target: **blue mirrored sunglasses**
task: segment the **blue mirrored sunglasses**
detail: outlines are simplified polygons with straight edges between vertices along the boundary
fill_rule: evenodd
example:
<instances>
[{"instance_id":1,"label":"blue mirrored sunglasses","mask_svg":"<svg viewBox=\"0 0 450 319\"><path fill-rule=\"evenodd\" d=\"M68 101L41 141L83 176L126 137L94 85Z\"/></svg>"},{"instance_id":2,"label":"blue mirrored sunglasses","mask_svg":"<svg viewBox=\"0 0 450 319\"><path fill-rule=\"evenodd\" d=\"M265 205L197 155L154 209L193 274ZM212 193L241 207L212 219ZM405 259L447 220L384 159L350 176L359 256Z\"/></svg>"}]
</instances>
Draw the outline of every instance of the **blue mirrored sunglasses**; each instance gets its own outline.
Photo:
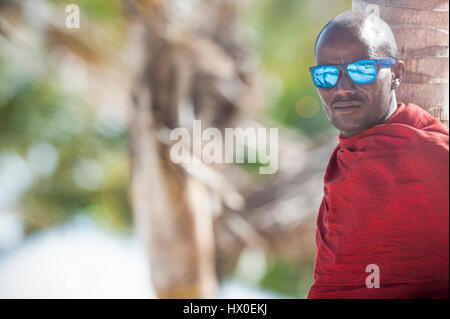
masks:
<instances>
[{"instance_id":1,"label":"blue mirrored sunglasses","mask_svg":"<svg viewBox=\"0 0 450 319\"><path fill-rule=\"evenodd\" d=\"M321 88L329 88L334 87L337 83L339 78L340 70L345 70L350 79L354 82L358 84L370 83L377 78L377 66L381 68L391 66L396 63L396 59L392 58L380 58L378 59L371 59L359 60L348 64L332 65L321 65L310 67L310 71L312 75L313 81L316 87Z\"/></svg>"}]
</instances>

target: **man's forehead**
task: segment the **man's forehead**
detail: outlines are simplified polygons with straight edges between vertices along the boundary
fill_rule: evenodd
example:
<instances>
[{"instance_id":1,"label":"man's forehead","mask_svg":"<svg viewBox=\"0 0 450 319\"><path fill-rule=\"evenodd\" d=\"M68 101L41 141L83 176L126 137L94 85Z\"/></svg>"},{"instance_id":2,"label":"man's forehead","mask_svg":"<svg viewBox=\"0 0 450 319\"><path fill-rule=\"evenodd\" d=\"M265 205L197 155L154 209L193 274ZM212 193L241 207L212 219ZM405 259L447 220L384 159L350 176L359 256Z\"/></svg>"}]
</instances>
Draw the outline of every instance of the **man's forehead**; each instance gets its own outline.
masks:
<instances>
[{"instance_id":1,"label":"man's forehead","mask_svg":"<svg viewBox=\"0 0 450 319\"><path fill-rule=\"evenodd\" d=\"M368 39L361 34L361 30L357 29L342 28L341 26L330 25L325 29L324 29L317 41L315 55L316 61L320 64L342 64L361 59L372 58L374 55L374 44L370 42L370 38Z\"/></svg>"}]
</instances>

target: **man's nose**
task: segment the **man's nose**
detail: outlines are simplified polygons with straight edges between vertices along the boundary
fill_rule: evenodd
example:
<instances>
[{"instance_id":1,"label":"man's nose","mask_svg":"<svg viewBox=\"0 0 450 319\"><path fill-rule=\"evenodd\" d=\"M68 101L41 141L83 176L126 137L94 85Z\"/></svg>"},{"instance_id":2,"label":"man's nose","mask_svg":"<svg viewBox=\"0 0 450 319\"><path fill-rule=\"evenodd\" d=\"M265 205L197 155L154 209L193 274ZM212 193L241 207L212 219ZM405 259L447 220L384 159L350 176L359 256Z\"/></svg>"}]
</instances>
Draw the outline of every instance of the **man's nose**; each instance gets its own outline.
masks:
<instances>
[{"instance_id":1,"label":"man's nose","mask_svg":"<svg viewBox=\"0 0 450 319\"><path fill-rule=\"evenodd\" d=\"M355 87L355 85L353 81L349 78L347 74L344 70L340 70L338 81L335 87L335 92L344 91L354 91Z\"/></svg>"}]
</instances>

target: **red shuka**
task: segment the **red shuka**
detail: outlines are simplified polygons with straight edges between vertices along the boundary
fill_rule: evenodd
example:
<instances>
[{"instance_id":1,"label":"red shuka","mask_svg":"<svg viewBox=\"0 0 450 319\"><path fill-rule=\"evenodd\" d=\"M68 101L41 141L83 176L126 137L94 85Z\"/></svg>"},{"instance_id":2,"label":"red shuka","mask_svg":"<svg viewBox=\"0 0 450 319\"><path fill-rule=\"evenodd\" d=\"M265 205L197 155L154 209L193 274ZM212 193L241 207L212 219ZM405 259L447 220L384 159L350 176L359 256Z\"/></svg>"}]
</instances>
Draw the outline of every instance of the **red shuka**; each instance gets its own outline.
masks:
<instances>
[{"instance_id":1,"label":"red shuka","mask_svg":"<svg viewBox=\"0 0 450 319\"><path fill-rule=\"evenodd\" d=\"M320 208L317 221L316 242L317 246L314 280L307 298L449 298L449 132L439 121L414 104L398 103L398 108L385 123L371 127L350 138L339 137L340 142L332 154L324 178L324 195ZM379 274L379 288L373 287Z\"/></svg>"}]
</instances>

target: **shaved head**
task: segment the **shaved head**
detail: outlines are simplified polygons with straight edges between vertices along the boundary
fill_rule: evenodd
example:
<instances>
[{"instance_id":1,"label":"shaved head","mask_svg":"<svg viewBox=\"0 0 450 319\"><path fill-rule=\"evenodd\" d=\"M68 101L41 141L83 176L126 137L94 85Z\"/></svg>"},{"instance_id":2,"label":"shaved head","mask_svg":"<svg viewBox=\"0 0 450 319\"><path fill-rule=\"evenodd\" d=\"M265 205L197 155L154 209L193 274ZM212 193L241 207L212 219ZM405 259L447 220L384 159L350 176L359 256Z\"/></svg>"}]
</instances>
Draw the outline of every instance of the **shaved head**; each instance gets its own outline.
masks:
<instances>
[{"instance_id":1,"label":"shaved head","mask_svg":"<svg viewBox=\"0 0 450 319\"><path fill-rule=\"evenodd\" d=\"M329 41L337 33L346 33L360 40L361 42L366 44L373 58L382 57L392 57L397 58L397 47L394 35L388 24L377 15L372 13L366 13L358 11L347 11L337 16L332 20L322 29L317 38L314 49L314 53L316 53L318 45L323 41Z\"/></svg>"}]
</instances>

